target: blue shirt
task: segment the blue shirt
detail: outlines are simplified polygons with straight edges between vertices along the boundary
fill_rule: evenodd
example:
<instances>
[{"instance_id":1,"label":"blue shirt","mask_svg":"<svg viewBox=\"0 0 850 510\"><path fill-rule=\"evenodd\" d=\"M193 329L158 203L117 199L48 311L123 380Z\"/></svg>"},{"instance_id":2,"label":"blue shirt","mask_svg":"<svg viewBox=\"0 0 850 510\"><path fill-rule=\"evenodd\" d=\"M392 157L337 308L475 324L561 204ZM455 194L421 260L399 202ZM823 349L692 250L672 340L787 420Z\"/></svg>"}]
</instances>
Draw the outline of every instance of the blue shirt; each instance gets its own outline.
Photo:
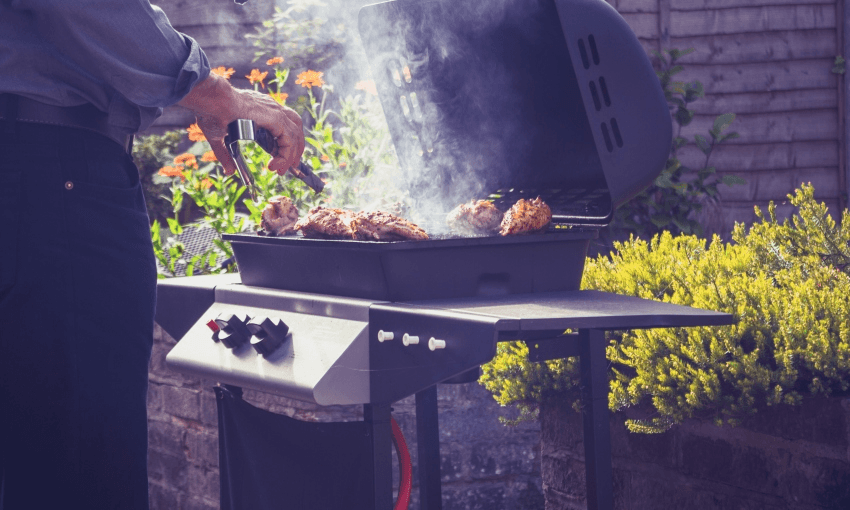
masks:
<instances>
[{"instance_id":1,"label":"blue shirt","mask_svg":"<svg viewBox=\"0 0 850 510\"><path fill-rule=\"evenodd\" d=\"M0 92L13 93L55 106L73 106L90 103L108 114L110 123L133 132L146 129L162 113L162 109L179 101L197 84L209 75L210 66L205 54L193 39L176 31L170 24L164 12L145 0L0 0Z\"/></svg>"}]
</instances>

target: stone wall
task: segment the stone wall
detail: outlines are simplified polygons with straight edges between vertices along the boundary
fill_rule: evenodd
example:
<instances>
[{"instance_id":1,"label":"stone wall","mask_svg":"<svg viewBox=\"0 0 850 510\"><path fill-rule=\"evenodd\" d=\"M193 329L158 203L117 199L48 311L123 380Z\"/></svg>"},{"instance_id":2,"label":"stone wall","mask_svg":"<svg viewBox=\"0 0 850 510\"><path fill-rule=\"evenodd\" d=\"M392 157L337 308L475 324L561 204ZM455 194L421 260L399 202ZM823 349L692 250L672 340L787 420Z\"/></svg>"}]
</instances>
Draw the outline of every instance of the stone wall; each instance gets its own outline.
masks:
<instances>
[{"instance_id":1,"label":"stone wall","mask_svg":"<svg viewBox=\"0 0 850 510\"><path fill-rule=\"evenodd\" d=\"M540 428L538 423L529 423L509 428L498 421L498 416L506 413L481 386L473 384L438 386L443 504L445 510L478 509L529 510L544 508L541 487L539 446ZM148 403L149 427L149 478L152 510L211 510L219 508L218 448L216 402L212 388L216 382L184 377L165 367L165 356L176 342L157 326L151 366ZM245 399L256 406L303 420L316 421L345 421L362 419L362 406L342 406L322 407L246 390ZM411 510L418 509L416 457L415 404L412 397L394 404L393 414L403 431L412 455L414 488Z\"/></svg>"},{"instance_id":2,"label":"stone wall","mask_svg":"<svg viewBox=\"0 0 850 510\"><path fill-rule=\"evenodd\" d=\"M622 414L614 414L611 419L615 501L614 508L620 510L656 509L731 509L740 510L795 509L850 509L850 399L827 399L811 399L798 407L785 406L761 411L738 427L719 427L700 421L689 421L663 434L649 435L627 432ZM581 416L564 403L549 403L542 408L542 473L547 510L586 509L584 462Z\"/></svg>"}]
</instances>

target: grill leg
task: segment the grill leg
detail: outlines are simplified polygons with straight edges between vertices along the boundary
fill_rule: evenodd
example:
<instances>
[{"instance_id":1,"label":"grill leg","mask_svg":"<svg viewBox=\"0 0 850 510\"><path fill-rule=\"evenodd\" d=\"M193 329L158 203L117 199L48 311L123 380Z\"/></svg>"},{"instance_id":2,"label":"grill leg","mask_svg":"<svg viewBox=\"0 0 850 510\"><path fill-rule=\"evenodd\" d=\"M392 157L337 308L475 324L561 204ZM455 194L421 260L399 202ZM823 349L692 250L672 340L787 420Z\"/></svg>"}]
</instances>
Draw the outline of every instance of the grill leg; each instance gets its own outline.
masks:
<instances>
[{"instance_id":1,"label":"grill leg","mask_svg":"<svg viewBox=\"0 0 850 510\"><path fill-rule=\"evenodd\" d=\"M608 399L608 389L606 346L604 332L600 330L580 330L579 334L580 350L581 383L583 387L583 422L587 494L587 506L589 510L611 510L613 506L613 488Z\"/></svg>"},{"instance_id":2,"label":"grill leg","mask_svg":"<svg viewBox=\"0 0 850 510\"><path fill-rule=\"evenodd\" d=\"M420 506L421 510L442 510L439 433L437 399L437 387L435 385L416 393L417 451L418 455Z\"/></svg>"},{"instance_id":3,"label":"grill leg","mask_svg":"<svg viewBox=\"0 0 850 510\"><path fill-rule=\"evenodd\" d=\"M364 409L364 420L371 426L372 438L374 481L374 498L376 510L392 510L393 506L392 467L392 444L391 409L389 404L365 404Z\"/></svg>"}]
</instances>

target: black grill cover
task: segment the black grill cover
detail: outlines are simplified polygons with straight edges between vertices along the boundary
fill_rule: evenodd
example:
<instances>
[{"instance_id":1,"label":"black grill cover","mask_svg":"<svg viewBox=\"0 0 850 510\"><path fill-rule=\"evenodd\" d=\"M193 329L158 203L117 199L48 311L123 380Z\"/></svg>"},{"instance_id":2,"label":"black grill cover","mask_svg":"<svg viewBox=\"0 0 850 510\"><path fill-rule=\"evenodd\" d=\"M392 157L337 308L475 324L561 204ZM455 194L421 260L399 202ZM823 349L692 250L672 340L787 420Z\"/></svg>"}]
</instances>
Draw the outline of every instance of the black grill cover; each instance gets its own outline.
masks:
<instances>
[{"instance_id":1,"label":"black grill cover","mask_svg":"<svg viewBox=\"0 0 850 510\"><path fill-rule=\"evenodd\" d=\"M369 426L364 421L325 423L304 422L256 408L227 388L216 387L218 413L221 510L325 510L334 508L359 509L373 509L373 467Z\"/></svg>"}]
</instances>

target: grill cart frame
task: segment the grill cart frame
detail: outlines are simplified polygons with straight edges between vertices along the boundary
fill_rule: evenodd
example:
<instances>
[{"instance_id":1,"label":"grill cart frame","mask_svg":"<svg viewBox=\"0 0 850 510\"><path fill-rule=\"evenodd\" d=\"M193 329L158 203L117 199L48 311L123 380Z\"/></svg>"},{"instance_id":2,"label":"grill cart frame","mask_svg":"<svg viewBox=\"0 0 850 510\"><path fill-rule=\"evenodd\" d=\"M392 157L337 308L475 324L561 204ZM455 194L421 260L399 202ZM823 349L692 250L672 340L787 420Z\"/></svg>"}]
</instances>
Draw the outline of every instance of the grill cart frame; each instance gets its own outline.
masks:
<instances>
[{"instance_id":1,"label":"grill cart frame","mask_svg":"<svg viewBox=\"0 0 850 510\"><path fill-rule=\"evenodd\" d=\"M226 384L274 392L266 382L228 371L229 360L218 366L197 364L198 350L225 349L211 340L209 334L198 335L221 305L238 309L245 304L283 300L295 307L311 302L316 309L358 307L369 341L371 390L363 410L372 430L374 463L374 509L392 509L392 445L390 425L390 404L409 395L415 395L421 508L425 510L442 509L439 456L439 422L436 397L436 384L473 369L492 358L498 341L521 340L528 342L531 361L580 356L581 372L588 509L612 509L613 491L609 421L605 330L729 325L734 322L732 315L597 291L567 291L482 298L476 297L401 303L383 302L354 303L351 299L248 287L234 282L234 275L174 278L158 282L157 322L173 337L182 339L167 357L168 365L184 373L212 378ZM378 331L407 331L430 333L447 339L447 347L440 353L458 362L437 362L423 349L413 357L400 342L378 342ZM206 310L198 316L188 318L181 308L188 302ZM387 377L400 363L408 377ZM435 365L449 371L432 370ZM575 334L562 334L570 328ZM263 310L271 316L275 311Z\"/></svg>"}]
</instances>

